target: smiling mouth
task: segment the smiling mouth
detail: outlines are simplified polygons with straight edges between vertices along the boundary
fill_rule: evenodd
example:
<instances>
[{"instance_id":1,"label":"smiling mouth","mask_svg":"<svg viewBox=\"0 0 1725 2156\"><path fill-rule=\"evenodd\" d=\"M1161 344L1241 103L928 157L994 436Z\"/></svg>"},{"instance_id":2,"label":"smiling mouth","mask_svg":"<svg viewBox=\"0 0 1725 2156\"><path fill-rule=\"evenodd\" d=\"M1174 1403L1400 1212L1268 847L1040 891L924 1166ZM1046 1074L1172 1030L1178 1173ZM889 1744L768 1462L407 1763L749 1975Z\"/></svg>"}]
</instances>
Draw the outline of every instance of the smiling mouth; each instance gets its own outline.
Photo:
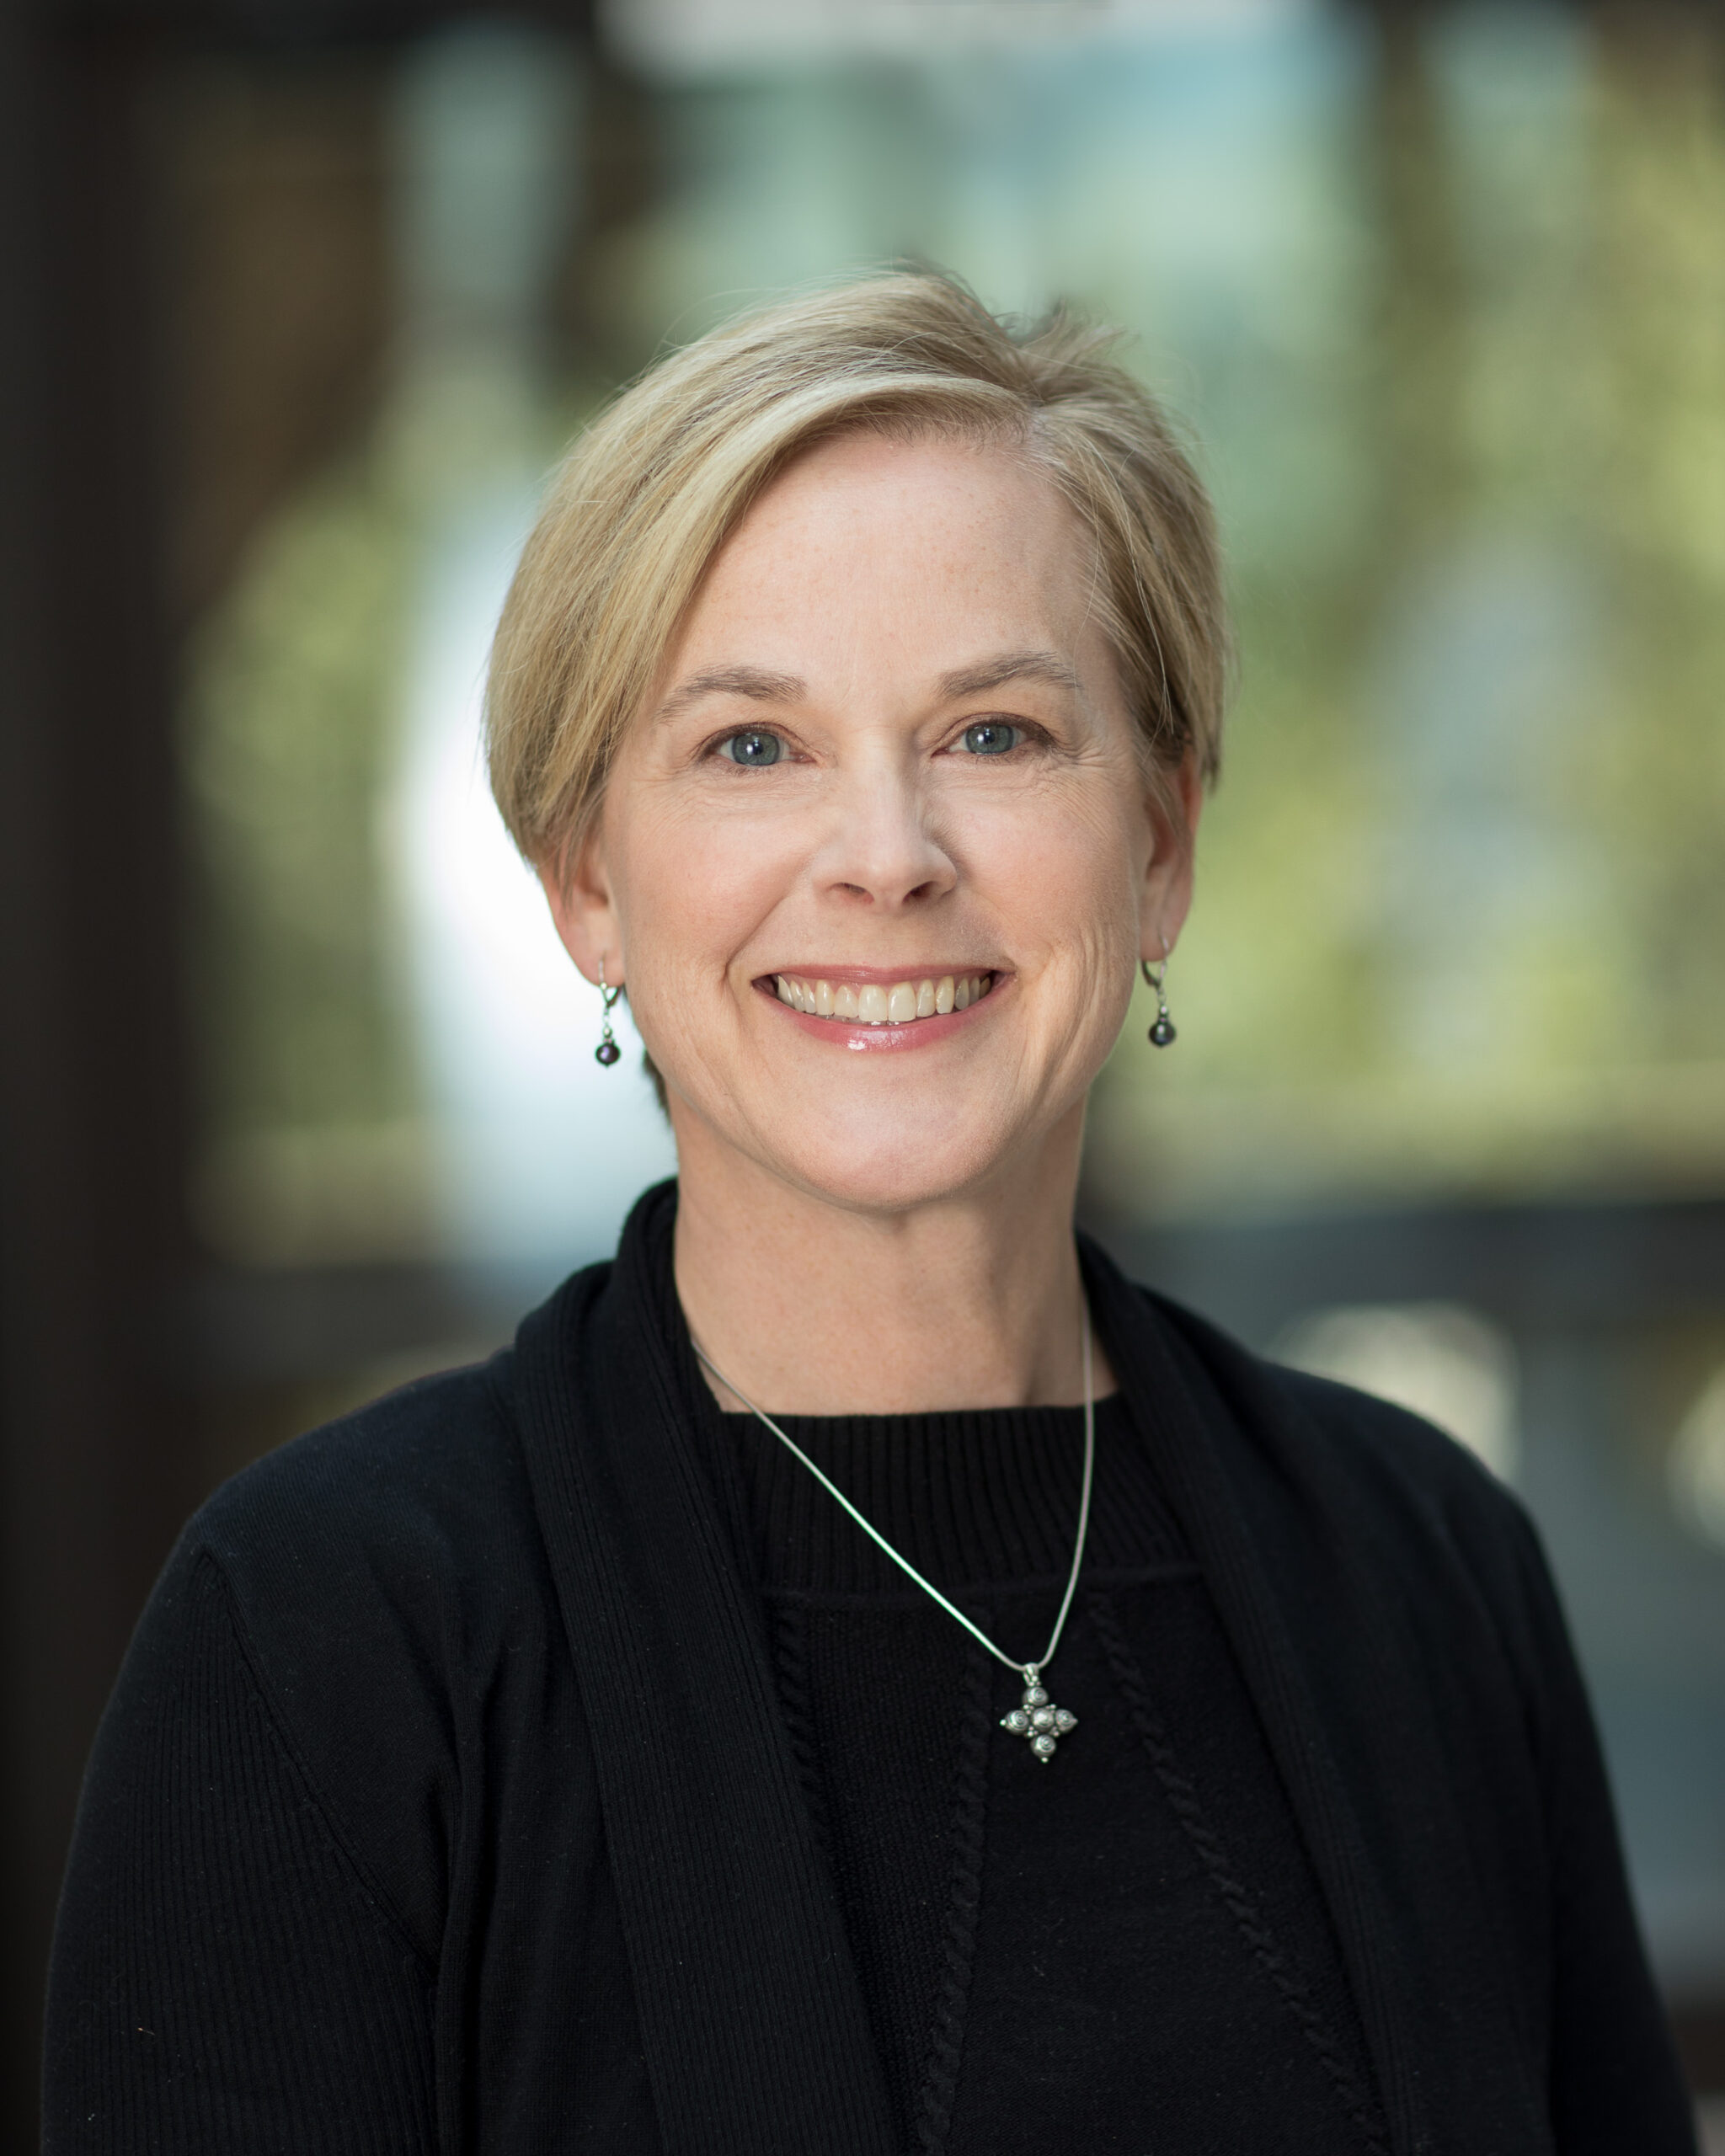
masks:
<instances>
[{"instance_id":1,"label":"smiling mouth","mask_svg":"<svg viewBox=\"0 0 1725 2156\"><path fill-rule=\"evenodd\" d=\"M777 999L805 1015L869 1026L900 1027L963 1011L987 996L999 976L991 970L905 979L889 985L778 974L770 978Z\"/></svg>"}]
</instances>

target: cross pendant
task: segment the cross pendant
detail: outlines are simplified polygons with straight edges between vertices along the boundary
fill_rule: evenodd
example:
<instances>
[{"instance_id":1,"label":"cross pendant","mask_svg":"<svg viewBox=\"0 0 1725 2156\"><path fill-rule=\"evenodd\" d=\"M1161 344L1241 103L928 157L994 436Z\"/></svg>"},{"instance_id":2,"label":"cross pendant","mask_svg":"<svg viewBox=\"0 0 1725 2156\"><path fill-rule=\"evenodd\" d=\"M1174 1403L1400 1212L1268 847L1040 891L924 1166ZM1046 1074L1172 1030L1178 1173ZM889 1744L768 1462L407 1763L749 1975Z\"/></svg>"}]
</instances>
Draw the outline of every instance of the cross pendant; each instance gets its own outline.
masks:
<instances>
[{"instance_id":1,"label":"cross pendant","mask_svg":"<svg viewBox=\"0 0 1725 2156\"><path fill-rule=\"evenodd\" d=\"M1055 1754L1059 1739L1070 1734L1077 1726L1077 1717L1066 1710L1054 1705L1041 1683L1038 1667L1026 1664L1023 1673L1026 1680L1021 1705L1002 1717L1000 1726L1012 1734L1027 1738L1033 1753L1044 1764Z\"/></svg>"}]
</instances>

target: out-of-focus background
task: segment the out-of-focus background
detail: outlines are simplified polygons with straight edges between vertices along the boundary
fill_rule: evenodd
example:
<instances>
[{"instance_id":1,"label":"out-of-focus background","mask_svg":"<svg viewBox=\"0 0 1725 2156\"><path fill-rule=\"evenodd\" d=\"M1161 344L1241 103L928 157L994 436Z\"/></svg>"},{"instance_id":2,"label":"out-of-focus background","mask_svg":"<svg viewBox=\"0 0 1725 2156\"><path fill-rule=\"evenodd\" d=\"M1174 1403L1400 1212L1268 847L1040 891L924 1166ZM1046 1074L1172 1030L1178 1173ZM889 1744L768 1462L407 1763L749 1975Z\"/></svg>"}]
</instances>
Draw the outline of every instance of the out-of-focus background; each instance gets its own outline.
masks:
<instances>
[{"instance_id":1,"label":"out-of-focus background","mask_svg":"<svg viewBox=\"0 0 1725 2156\"><path fill-rule=\"evenodd\" d=\"M1648 1930L1697 2089L1725 2090L1725 23L1702 4L1424 6L1323 0L643 0L464 12L430 0L83 0L0 24L0 599L7 633L0 796L0 1407L3 1425L0 2130L27 2146L40 1972L81 1762L131 1624L180 1518L220 1479L299 1429L405 1377L485 1352L554 1278L610 1248L624 1207L670 1155L638 1055L597 1069L597 1001L565 964L482 787L474 729L489 629L548 460L612 387L730 308L797 281L905 256L957 269L994 307L1032 312L1064 297L1125 328L1130 357L1188 428L1226 523L1241 656L1227 772L1203 833L1199 905L1168 978L1179 1045L1158 1056L1133 1025L1098 1089L1086 1190L1089 1221L1137 1270L1267 1348L1421 1406L1520 1490L1546 1534L1599 1708Z\"/></svg>"}]
</instances>

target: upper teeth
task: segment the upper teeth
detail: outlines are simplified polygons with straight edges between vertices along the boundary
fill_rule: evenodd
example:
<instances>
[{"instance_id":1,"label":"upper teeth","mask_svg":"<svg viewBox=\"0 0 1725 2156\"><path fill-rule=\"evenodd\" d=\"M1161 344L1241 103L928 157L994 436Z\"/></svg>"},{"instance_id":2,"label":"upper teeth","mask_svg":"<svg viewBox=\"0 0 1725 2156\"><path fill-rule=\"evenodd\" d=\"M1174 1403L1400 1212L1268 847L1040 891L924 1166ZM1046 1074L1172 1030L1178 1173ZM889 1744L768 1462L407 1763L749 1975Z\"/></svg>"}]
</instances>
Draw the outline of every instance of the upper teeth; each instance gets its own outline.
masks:
<instances>
[{"instance_id":1,"label":"upper teeth","mask_svg":"<svg viewBox=\"0 0 1725 2156\"><path fill-rule=\"evenodd\" d=\"M778 999L806 1013L875 1025L895 1025L968 1008L988 992L995 977L991 972L902 980L889 987L780 975L775 976Z\"/></svg>"}]
</instances>

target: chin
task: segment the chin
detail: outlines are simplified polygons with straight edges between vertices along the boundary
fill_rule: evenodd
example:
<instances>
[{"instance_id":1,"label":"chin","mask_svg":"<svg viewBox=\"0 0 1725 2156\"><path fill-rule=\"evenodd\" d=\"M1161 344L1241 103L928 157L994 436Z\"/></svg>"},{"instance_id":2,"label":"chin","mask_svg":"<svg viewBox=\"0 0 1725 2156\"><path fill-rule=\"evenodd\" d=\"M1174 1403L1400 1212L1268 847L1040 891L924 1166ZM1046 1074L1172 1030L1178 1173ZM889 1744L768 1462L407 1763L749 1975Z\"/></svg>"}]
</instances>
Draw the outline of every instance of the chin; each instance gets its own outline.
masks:
<instances>
[{"instance_id":1,"label":"chin","mask_svg":"<svg viewBox=\"0 0 1725 2156\"><path fill-rule=\"evenodd\" d=\"M958 1198L987 1180L996 1161L978 1161L970 1174L949 1161L919 1170L884 1157L872 1164L842 1161L824 1154L814 1158L781 1159L771 1164L783 1176L811 1195L844 1211L885 1216L903 1214Z\"/></svg>"},{"instance_id":2,"label":"chin","mask_svg":"<svg viewBox=\"0 0 1725 2156\"><path fill-rule=\"evenodd\" d=\"M847 1210L890 1214L954 1198L987 1182L1023 1149L1023 1137L969 1104L969 1113L956 1117L944 1102L939 1114L925 1118L871 1110L846 1116L841 1111L794 1117L782 1114L767 1130L757 1130L751 1150L777 1173L816 1197Z\"/></svg>"},{"instance_id":3,"label":"chin","mask_svg":"<svg viewBox=\"0 0 1725 2156\"><path fill-rule=\"evenodd\" d=\"M1081 1056L1041 1058L1017 1041L991 1055L858 1059L861 1068L823 1055L816 1069L764 1059L714 1065L690 1057L670 1077L673 1124L685 1164L718 1154L750 1161L792 1187L846 1211L887 1216L963 1198L1010 1177L1033 1175L1043 1148L1076 1110L1081 1115L1085 1070Z\"/></svg>"}]
</instances>

